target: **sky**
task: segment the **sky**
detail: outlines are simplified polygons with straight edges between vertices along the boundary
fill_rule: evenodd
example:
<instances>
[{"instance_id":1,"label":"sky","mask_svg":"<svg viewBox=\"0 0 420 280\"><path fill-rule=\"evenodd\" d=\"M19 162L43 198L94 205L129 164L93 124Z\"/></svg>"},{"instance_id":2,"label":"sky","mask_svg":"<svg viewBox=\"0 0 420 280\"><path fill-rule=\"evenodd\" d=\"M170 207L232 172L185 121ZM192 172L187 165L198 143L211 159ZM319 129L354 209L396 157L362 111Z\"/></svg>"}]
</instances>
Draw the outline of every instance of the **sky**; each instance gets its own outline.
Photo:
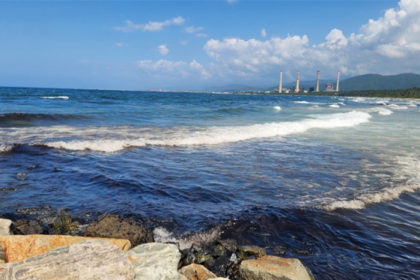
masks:
<instances>
[{"instance_id":1,"label":"sky","mask_svg":"<svg viewBox=\"0 0 420 280\"><path fill-rule=\"evenodd\" d=\"M403 73L420 73L420 0L328 0L271 0L263 1L241 0L135 1L33 1L2 1L0 3L0 86L114 89L148 90L152 89L175 90L202 90L216 86L235 84L266 87L278 84L279 71L283 71L283 82L294 81L298 70L302 80L315 80L317 70L321 72L321 78L334 80L338 69L343 78L370 73L388 75Z\"/></svg>"}]
</instances>

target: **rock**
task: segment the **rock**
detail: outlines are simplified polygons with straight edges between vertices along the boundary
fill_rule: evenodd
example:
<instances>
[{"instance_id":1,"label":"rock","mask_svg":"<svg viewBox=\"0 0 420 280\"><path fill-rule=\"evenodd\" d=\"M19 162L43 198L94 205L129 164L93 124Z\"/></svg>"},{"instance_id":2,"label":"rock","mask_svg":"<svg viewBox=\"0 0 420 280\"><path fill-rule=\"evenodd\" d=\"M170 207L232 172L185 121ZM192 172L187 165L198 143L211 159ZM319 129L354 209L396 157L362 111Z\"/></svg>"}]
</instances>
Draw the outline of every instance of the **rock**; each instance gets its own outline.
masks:
<instances>
[{"instance_id":1,"label":"rock","mask_svg":"<svg viewBox=\"0 0 420 280\"><path fill-rule=\"evenodd\" d=\"M238 249L239 246L238 245L236 241L237 240L230 239L227 239L223 240L217 240L218 245L219 244L229 252L235 253Z\"/></svg>"},{"instance_id":2,"label":"rock","mask_svg":"<svg viewBox=\"0 0 420 280\"><path fill-rule=\"evenodd\" d=\"M12 223L12 221L7 219L1 219L0 217L0 236L4 236L9 235L11 234L10 227Z\"/></svg>"},{"instance_id":3,"label":"rock","mask_svg":"<svg viewBox=\"0 0 420 280\"><path fill-rule=\"evenodd\" d=\"M134 268L135 278L137 280L181 280L186 278L177 272L177 268L181 255L181 254L177 246L173 244L153 243L146 243L148 244L143 244L136 247L127 252L127 256L132 263Z\"/></svg>"},{"instance_id":4,"label":"rock","mask_svg":"<svg viewBox=\"0 0 420 280\"><path fill-rule=\"evenodd\" d=\"M185 276L189 280L205 280L217 278L217 276L204 267L204 266L196 264L191 264L180 269L179 272L180 273Z\"/></svg>"},{"instance_id":5,"label":"rock","mask_svg":"<svg viewBox=\"0 0 420 280\"><path fill-rule=\"evenodd\" d=\"M84 241L95 239L108 241L119 247L124 251L128 251L131 247L129 240L119 239L113 239L93 238L73 236L51 235L13 235L0 237L0 244L2 245L6 263L7 262L14 262L21 261L27 258L40 255L59 247L66 246Z\"/></svg>"},{"instance_id":6,"label":"rock","mask_svg":"<svg viewBox=\"0 0 420 280\"><path fill-rule=\"evenodd\" d=\"M302 264L298 259L290 258L287 259L274 256L264 256L256 260L246 260L241 263L240 268L240 275L242 280L258 280L262 279L273 280L311 280L305 268Z\"/></svg>"},{"instance_id":7,"label":"rock","mask_svg":"<svg viewBox=\"0 0 420 280\"><path fill-rule=\"evenodd\" d=\"M266 250L257 246L240 246L238 256L240 260L246 260L250 258L251 257L259 258L263 256L267 255Z\"/></svg>"},{"instance_id":8,"label":"rock","mask_svg":"<svg viewBox=\"0 0 420 280\"><path fill-rule=\"evenodd\" d=\"M35 220L24 219L20 219L12 223L11 227L13 234L20 235L42 234L44 234L48 233L48 231L44 226L42 222Z\"/></svg>"},{"instance_id":9,"label":"rock","mask_svg":"<svg viewBox=\"0 0 420 280\"><path fill-rule=\"evenodd\" d=\"M153 236L152 232L147 229L140 220L136 220L133 218L127 218L121 215L106 214L98 219L98 221L91 224L86 228L85 236L98 237L112 238L129 239L133 247L144 243L153 242Z\"/></svg>"},{"instance_id":10,"label":"rock","mask_svg":"<svg viewBox=\"0 0 420 280\"><path fill-rule=\"evenodd\" d=\"M122 250L109 242L102 240L90 240L68 246L60 247L42 255L29 258L24 261L0 265L0 280L29 279L50 279L71 280L75 279L96 280L129 280L134 279L134 274L132 265Z\"/></svg>"},{"instance_id":11,"label":"rock","mask_svg":"<svg viewBox=\"0 0 420 280\"><path fill-rule=\"evenodd\" d=\"M182 266L186 266L194 263L197 264L202 264L208 268L212 266L215 262L211 252L209 250L200 248L197 244L193 244L192 245L181 262Z\"/></svg>"}]
</instances>

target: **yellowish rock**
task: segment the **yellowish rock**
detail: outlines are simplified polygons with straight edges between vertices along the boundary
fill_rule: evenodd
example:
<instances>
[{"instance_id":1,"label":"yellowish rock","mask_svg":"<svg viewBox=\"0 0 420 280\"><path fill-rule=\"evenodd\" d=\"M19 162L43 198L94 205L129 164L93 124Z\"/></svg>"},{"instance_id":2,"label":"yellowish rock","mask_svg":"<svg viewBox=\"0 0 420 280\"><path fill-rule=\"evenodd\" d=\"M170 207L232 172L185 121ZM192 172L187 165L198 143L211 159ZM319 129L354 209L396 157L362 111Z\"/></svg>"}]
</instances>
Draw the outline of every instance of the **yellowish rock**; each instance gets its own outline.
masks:
<instances>
[{"instance_id":1,"label":"yellowish rock","mask_svg":"<svg viewBox=\"0 0 420 280\"><path fill-rule=\"evenodd\" d=\"M217 278L217 276L203 266L198 264L191 264L189 265L184 267L179 270L179 274L180 273L185 276L188 280L205 280Z\"/></svg>"},{"instance_id":2,"label":"yellowish rock","mask_svg":"<svg viewBox=\"0 0 420 280\"><path fill-rule=\"evenodd\" d=\"M3 249L4 255L4 259L6 263L22 261L30 257L40 255L50 251L56 248L70 245L89 240L105 240L117 246L125 252L126 252L131 248L131 244L129 240L123 239L99 238L61 235L16 235L12 236L0 236L0 244Z\"/></svg>"},{"instance_id":3,"label":"yellowish rock","mask_svg":"<svg viewBox=\"0 0 420 280\"><path fill-rule=\"evenodd\" d=\"M241 279L246 280L258 280L262 279L279 280L310 280L310 277L302 263L298 259L292 258L282 258L274 256L264 256L255 260L246 260L241 263L240 268L240 273Z\"/></svg>"}]
</instances>

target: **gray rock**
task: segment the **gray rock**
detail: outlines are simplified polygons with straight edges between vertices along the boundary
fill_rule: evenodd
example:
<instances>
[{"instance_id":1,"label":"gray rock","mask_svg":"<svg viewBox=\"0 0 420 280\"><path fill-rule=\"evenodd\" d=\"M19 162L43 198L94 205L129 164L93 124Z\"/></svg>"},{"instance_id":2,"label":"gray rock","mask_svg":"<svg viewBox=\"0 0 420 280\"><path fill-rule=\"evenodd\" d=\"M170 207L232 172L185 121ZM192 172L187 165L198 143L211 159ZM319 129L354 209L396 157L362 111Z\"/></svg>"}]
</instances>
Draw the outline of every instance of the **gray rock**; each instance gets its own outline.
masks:
<instances>
[{"instance_id":1,"label":"gray rock","mask_svg":"<svg viewBox=\"0 0 420 280\"><path fill-rule=\"evenodd\" d=\"M186 278L178 273L177 268L181 255L177 246L173 244L153 243L146 243L148 244L143 244L136 247L127 252L128 257L134 266L135 280L181 280Z\"/></svg>"},{"instance_id":2,"label":"gray rock","mask_svg":"<svg viewBox=\"0 0 420 280\"><path fill-rule=\"evenodd\" d=\"M35 220L24 219L20 219L12 223L11 228L12 232L16 235L26 235L39 234L43 234L48 233L42 222Z\"/></svg>"},{"instance_id":3,"label":"gray rock","mask_svg":"<svg viewBox=\"0 0 420 280\"><path fill-rule=\"evenodd\" d=\"M0 219L0 236L4 236L9 235L11 234L10 227L12 223L12 221L7 219Z\"/></svg>"},{"instance_id":4,"label":"gray rock","mask_svg":"<svg viewBox=\"0 0 420 280\"><path fill-rule=\"evenodd\" d=\"M311 279L302 263L298 259L290 258L282 258L274 256L264 256L256 260L246 260L241 263L240 268L240 275L242 280L258 280L262 279L267 280L311 280Z\"/></svg>"},{"instance_id":5,"label":"gray rock","mask_svg":"<svg viewBox=\"0 0 420 280\"><path fill-rule=\"evenodd\" d=\"M33 280L44 279L67 280L83 279L88 280L130 280L134 279L133 266L124 253L120 248L106 241L98 240L91 240L89 241L81 242L73 245L61 247L44 254L29 258L21 262L7 263L0 266L0 280L33 279Z\"/></svg>"},{"instance_id":6,"label":"gray rock","mask_svg":"<svg viewBox=\"0 0 420 280\"><path fill-rule=\"evenodd\" d=\"M240 246L238 256L240 260L246 260L251 257L259 258L263 256L267 255L266 250L257 246Z\"/></svg>"},{"instance_id":7,"label":"gray rock","mask_svg":"<svg viewBox=\"0 0 420 280\"><path fill-rule=\"evenodd\" d=\"M130 240L132 246L137 246L137 245L149 242L153 242L153 236L152 232L145 227L141 221L133 218L129 218L119 215L106 214L98 219L98 221L93 223L88 226L85 232L85 236L92 237L100 237L111 238L126 239Z\"/></svg>"}]
</instances>

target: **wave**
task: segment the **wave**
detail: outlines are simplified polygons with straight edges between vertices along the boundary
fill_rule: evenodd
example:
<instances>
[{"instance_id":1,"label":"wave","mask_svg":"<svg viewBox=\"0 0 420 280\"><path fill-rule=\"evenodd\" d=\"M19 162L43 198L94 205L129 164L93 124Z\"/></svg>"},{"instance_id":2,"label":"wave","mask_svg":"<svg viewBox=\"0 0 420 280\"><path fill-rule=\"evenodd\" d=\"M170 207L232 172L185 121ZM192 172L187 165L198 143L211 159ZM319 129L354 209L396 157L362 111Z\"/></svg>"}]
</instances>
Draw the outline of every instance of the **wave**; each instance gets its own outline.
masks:
<instances>
[{"instance_id":1,"label":"wave","mask_svg":"<svg viewBox=\"0 0 420 280\"><path fill-rule=\"evenodd\" d=\"M273 109L279 111L281 110L281 107L279 106L273 106Z\"/></svg>"},{"instance_id":2,"label":"wave","mask_svg":"<svg viewBox=\"0 0 420 280\"><path fill-rule=\"evenodd\" d=\"M67 96L42 96L39 98L46 99L64 99L66 100L70 98Z\"/></svg>"},{"instance_id":3,"label":"wave","mask_svg":"<svg viewBox=\"0 0 420 280\"><path fill-rule=\"evenodd\" d=\"M344 127L351 127L368 122L371 116L364 112L352 111L352 112L322 115L312 119L305 119L300 121L258 124L248 126L230 127L190 128L180 127L165 131L150 131L132 130L125 128L106 128L102 136L100 129L92 129L90 136L85 134L85 131L78 129L77 133L81 137L90 137L90 139L84 139L69 141L57 141L41 143L34 143L38 145L44 145L54 148L60 148L70 150L89 150L101 152L115 152L132 147L140 147L149 145L158 146L182 146L213 145L231 143L248 140L265 138L279 136L285 136L305 132L310 129L330 129ZM142 137L138 137L140 133Z\"/></svg>"},{"instance_id":4,"label":"wave","mask_svg":"<svg viewBox=\"0 0 420 280\"><path fill-rule=\"evenodd\" d=\"M0 153L5 153L9 152L13 149L15 145L8 145L0 144Z\"/></svg>"},{"instance_id":5,"label":"wave","mask_svg":"<svg viewBox=\"0 0 420 280\"><path fill-rule=\"evenodd\" d=\"M28 123L34 121L54 121L70 119L75 119L73 120L81 119L85 119L86 117L81 116L77 115L55 114L43 114L27 113L23 113L13 112L15 113L0 114L0 126L5 125L10 126L16 123L17 121L20 125L22 121L23 122Z\"/></svg>"},{"instance_id":6,"label":"wave","mask_svg":"<svg viewBox=\"0 0 420 280\"><path fill-rule=\"evenodd\" d=\"M404 110L409 108L406 106L394 104L390 104L387 106L393 109L400 110Z\"/></svg>"},{"instance_id":7,"label":"wave","mask_svg":"<svg viewBox=\"0 0 420 280\"><path fill-rule=\"evenodd\" d=\"M339 108L341 107L337 104L332 104L330 105L329 106L329 107L334 108Z\"/></svg>"},{"instance_id":8,"label":"wave","mask_svg":"<svg viewBox=\"0 0 420 280\"><path fill-rule=\"evenodd\" d=\"M389 115L393 114L393 111L390 110L385 108L379 107L377 108L372 108L367 110L367 112L372 112L376 113L380 115Z\"/></svg>"},{"instance_id":9,"label":"wave","mask_svg":"<svg viewBox=\"0 0 420 280\"><path fill-rule=\"evenodd\" d=\"M294 101L294 103L301 104L309 104L309 102L307 101Z\"/></svg>"},{"instance_id":10,"label":"wave","mask_svg":"<svg viewBox=\"0 0 420 280\"><path fill-rule=\"evenodd\" d=\"M393 200L399 198L400 195L404 193L414 192L420 188L420 184L416 184L414 185L407 185L396 187L391 187L385 188L379 192L366 194L361 195L355 199L346 201L335 201L329 204L321 207L326 210L331 211L338 209L363 209L369 204L381 203Z\"/></svg>"},{"instance_id":11,"label":"wave","mask_svg":"<svg viewBox=\"0 0 420 280\"><path fill-rule=\"evenodd\" d=\"M166 242L177 243L181 250L188 249L194 244L200 246L204 246L213 242L219 239L222 232L219 226L218 226L206 231L201 231L190 234L186 234L177 237L173 233L162 227L157 227L153 230L154 240L157 242L168 243Z\"/></svg>"},{"instance_id":12,"label":"wave","mask_svg":"<svg viewBox=\"0 0 420 280\"><path fill-rule=\"evenodd\" d=\"M337 200L320 207L324 209L324 210L331 211L338 209L362 209L371 204L381 203L391 201L399 198L401 194L414 192L420 189L420 161L416 159L408 157L398 157L395 168L398 173L398 177L409 178L405 183L401 183L397 186L386 187L380 190L370 192L359 195L353 199L349 200Z\"/></svg>"}]
</instances>

